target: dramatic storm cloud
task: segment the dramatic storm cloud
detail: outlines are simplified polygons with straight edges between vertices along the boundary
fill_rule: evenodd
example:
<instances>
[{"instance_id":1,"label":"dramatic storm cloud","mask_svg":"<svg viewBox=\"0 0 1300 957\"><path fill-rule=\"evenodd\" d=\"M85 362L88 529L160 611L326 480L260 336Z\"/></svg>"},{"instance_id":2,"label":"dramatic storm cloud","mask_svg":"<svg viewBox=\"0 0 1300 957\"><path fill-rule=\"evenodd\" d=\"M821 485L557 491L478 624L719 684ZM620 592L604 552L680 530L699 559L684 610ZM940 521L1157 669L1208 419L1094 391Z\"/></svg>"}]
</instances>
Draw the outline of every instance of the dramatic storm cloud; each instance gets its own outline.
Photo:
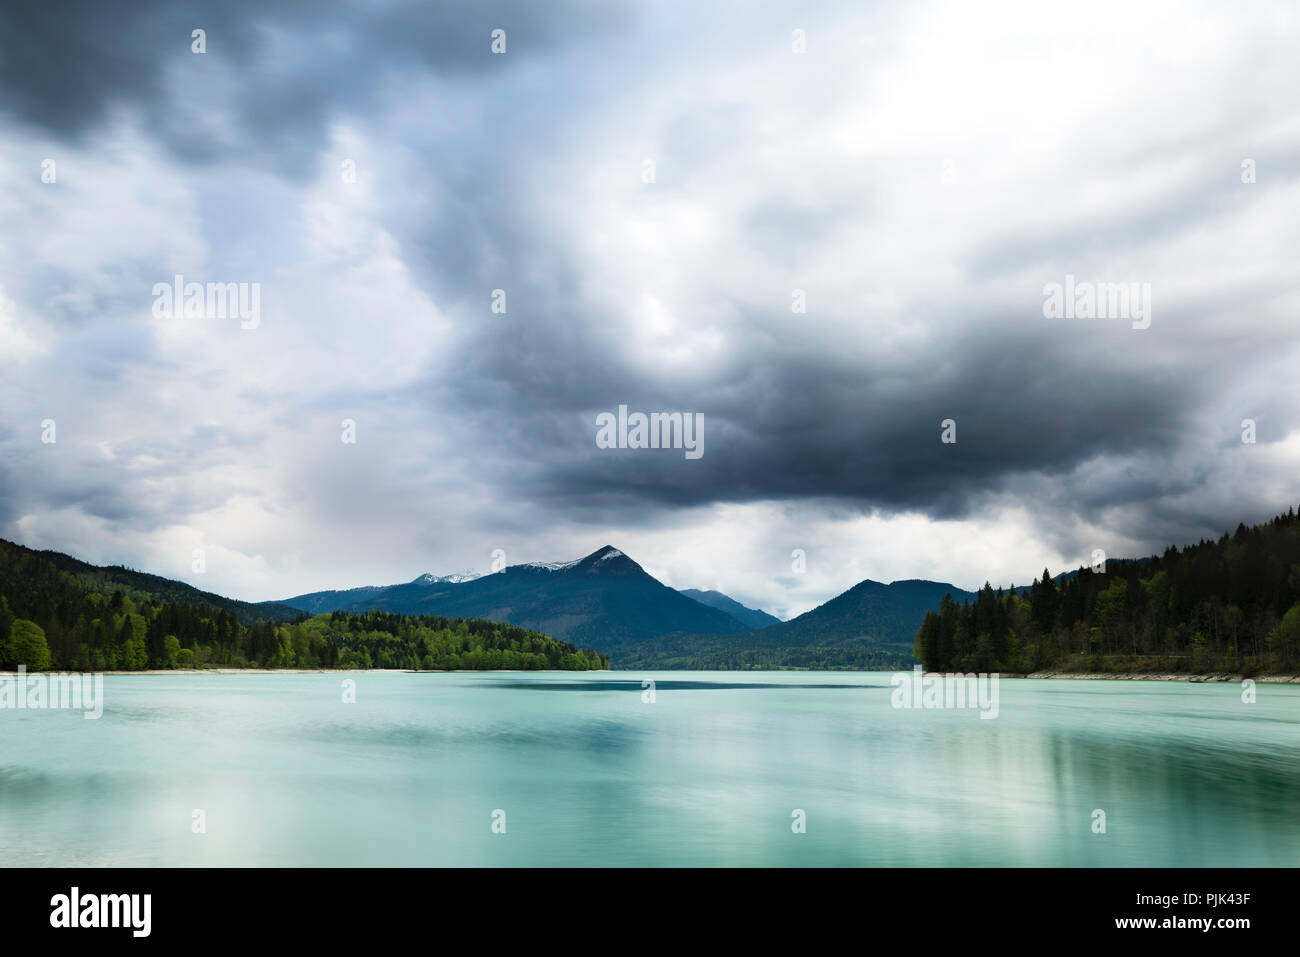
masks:
<instances>
[{"instance_id":1,"label":"dramatic storm cloud","mask_svg":"<svg viewBox=\"0 0 1300 957\"><path fill-rule=\"evenodd\" d=\"M673 586L715 588L784 616L802 611L862 579L936 578L969 587L1080 565L1093 551L1140 555L1266 518L1298 500L1300 114L1295 109L1300 13L1291 5L1032 4L727 4L497 3L105 4L6 3L0 20L0 536L102 562L122 562L252 600L487 566L498 547L513 561L570 559L613 542ZM601 448L596 421L623 406L631 413L701 413L704 450ZM160 310L156 288L176 278L259 291L255 320ZM1048 317L1046 287L1132 288L1135 315Z\"/></svg>"}]
</instances>

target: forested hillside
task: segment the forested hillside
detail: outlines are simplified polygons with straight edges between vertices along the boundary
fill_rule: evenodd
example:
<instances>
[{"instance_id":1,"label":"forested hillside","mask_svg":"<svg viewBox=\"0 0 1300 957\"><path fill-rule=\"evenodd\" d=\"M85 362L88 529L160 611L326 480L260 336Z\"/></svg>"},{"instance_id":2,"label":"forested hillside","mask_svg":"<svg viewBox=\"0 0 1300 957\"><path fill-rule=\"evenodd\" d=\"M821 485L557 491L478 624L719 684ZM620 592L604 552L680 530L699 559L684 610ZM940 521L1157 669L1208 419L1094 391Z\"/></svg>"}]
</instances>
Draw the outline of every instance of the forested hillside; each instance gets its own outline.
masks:
<instances>
[{"instance_id":1,"label":"forested hillside","mask_svg":"<svg viewBox=\"0 0 1300 957\"><path fill-rule=\"evenodd\" d=\"M1026 672L1052 670L1087 672L1167 671L1172 672L1295 673L1300 670L1300 523L1293 509L1265 524L1248 528L1241 524L1233 535L1179 549L1172 547L1144 562L1108 563L1105 575L1084 568L1068 579L1054 582L1046 570L1029 588L1005 592L986 585L973 600L961 603L946 597L938 611L929 613L916 634L914 652L930 671Z\"/></svg>"}]
</instances>

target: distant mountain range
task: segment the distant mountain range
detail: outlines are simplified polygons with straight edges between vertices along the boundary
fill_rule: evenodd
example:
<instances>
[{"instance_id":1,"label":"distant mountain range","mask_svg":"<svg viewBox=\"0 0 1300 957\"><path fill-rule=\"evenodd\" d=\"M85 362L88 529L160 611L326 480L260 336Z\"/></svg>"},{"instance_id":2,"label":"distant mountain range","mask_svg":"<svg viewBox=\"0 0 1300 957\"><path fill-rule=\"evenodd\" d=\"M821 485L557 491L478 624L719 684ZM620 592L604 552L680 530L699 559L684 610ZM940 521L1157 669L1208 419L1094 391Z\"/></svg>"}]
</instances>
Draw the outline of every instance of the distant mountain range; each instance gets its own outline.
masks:
<instances>
[{"instance_id":1,"label":"distant mountain range","mask_svg":"<svg viewBox=\"0 0 1300 957\"><path fill-rule=\"evenodd\" d=\"M914 580L887 585L869 580L788 623L715 591L675 590L656 580L622 551L608 545L575 562L514 564L495 574L422 575L408 583L309 593L277 602L315 614L334 611L358 612L376 610L405 614L431 614L506 622L612 656L614 667L898 667L910 665L913 638L926 612L935 608L946 593L961 601L974 595L949 584Z\"/></svg>"},{"instance_id":2,"label":"distant mountain range","mask_svg":"<svg viewBox=\"0 0 1300 957\"><path fill-rule=\"evenodd\" d=\"M532 563L509 566L499 572L479 577L449 576L423 576L404 584L315 593L294 597L282 603L311 612L379 610L403 614L431 614L506 622L586 647L602 646L609 653L625 652L642 640L673 632L729 634L749 631L751 627L726 612L674 590L646 573L641 566L617 549L607 545L580 560L561 563Z\"/></svg>"}]
</instances>

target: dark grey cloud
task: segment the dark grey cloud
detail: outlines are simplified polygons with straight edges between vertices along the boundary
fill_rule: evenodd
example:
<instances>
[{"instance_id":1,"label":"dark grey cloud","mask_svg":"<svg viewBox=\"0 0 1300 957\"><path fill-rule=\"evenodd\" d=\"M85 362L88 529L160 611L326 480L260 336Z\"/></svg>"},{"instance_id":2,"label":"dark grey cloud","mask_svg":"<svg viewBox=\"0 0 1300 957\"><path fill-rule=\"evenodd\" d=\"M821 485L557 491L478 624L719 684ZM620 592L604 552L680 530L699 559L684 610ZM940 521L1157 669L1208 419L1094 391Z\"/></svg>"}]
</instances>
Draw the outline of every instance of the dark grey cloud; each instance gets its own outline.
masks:
<instances>
[{"instance_id":1,"label":"dark grey cloud","mask_svg":"<svg viewBox=\"0 0 1300 957\"><path fill-rule=\"evenodd\" d=\"M483 81L570 44L586 41L628 22L626 6L573 0L541 5L520 0L492 0L471 4L404 2L359 5L338 0L300 0L271 4L247 0L179 4L158 0L113 4L79 0L56 4L19 0L0 6L0 110L63 138L81 140L120 108L138 109L163 143L189 163L229 162L231 149L275 163L285 175L304 174L302 166L321 145L331 115L370 108L386 82L407 82L420 73L455 81ZM233 142L206 129L204 111L230 109L240 125ZM234 79L233 102L210 98L207 83L218 88L224 70ZM490 53L491 30L507 30L507 54ZM206 54L193 54L191 35L196 28L206 31Z\"/></svg>"},{"instance_id":2,"label":"dark grey cloud","mask_svg":"<svg viewBox=\"0 0 1300 957\"><path fill-rule=\"evenodd\" d=\"M833 355L791 356L784 345L740 341L716 380L705 384L648 381L630 369L611 364L608 351L575 335L576 323L533 321L475 341L464 359L476 392L463 410L503 459L518 455L531 465L514 487L581 507L594 495L611 491L629 503L641 500L677 505L770 499L842 497L889 509L918 508L938 517L955 517L1027 471L1064 476L1080 463L1099 456L1173 452L1193 429L1204 397L1234 375L1228 353L1206 354L1171 375L1146 359L1161 354L1158 340L1139 341L1126 355L1099 355L1093 329L1020 333L1011 324L991 320L946 343L940 355L917 355L905 364ZM705 456L687 461L680 451L601 450L595 447L595 412L614 410L621 402L634 411L697 411L705 414ZM1078 491L1081 503L1115 502L1116 494L1141 497L1140 484ZM958 442L953 446L940 442L941 420L956 419ZM1254 343L1236 344L1236 358L1246 358Z\"/></svg>"}]
</instances>

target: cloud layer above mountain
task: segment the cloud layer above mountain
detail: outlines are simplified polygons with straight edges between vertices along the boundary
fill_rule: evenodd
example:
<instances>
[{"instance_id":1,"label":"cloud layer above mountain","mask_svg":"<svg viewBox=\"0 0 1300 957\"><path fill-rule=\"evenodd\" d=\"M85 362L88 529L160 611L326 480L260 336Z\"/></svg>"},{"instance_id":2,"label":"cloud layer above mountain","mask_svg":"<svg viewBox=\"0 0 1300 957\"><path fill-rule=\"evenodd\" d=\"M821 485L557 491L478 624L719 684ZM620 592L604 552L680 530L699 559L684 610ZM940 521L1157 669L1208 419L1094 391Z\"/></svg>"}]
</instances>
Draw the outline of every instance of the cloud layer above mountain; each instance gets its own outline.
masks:
<instances>
[{"instance_id":1,"label":"cloud layer above mountain","mask_svg":"<svg viewBox=\"0 0 1300 957\"><path fill-rule=\"evenodd\" d=\"M1199 539L1296 504L1299 468L1300 114L1295 109L1300 12L1288 4L1005 5L996 16L964 3L658 4L495 2L452 7L425 3L5 4L0 28L0 536L105 562L123 562L254 600L489 565L494 548L516 561L573 559L611 541L674 586L717 589L785 616L804 610L863 578L1022 582L1037 571ZM618 410L703 413L705 452L598 448L595 417ZM1151 323L1044 317L1044 285L1079 280L1150 284ZM154 287L180 275L197 282L259 284L261 321L157 316Z\"/></svg>"}]
</instances>

